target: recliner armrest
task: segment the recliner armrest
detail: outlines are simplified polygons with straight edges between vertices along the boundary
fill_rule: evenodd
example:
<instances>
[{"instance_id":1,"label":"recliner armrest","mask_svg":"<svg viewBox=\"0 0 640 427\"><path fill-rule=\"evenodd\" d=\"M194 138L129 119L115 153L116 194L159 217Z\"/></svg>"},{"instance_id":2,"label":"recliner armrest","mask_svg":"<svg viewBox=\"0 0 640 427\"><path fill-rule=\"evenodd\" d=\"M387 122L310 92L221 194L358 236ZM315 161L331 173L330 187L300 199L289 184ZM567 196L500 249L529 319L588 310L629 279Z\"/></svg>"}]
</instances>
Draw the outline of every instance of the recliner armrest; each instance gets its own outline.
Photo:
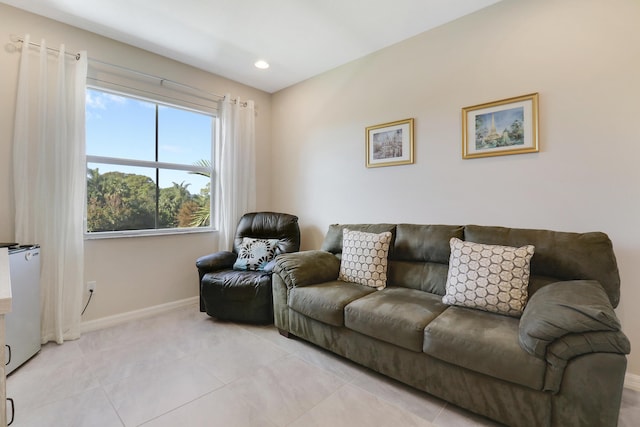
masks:
<instances>
[{"instance_id":1,"label":"recliner armrest","mask_svg":"<svg viewBox=\"0 0 640 427\"><path fill-rule=\"evenodd\" d=\"M197 258L196 265L201 275L209 272L232 268L237 258L237 254L227 251L221 251Z\"/></svg>"},{"instance_id":2,"label":"recliner armrest","mask_svg":"<svg viewBox=\"0 0 640 427\"><path fill-rule=\"evenodd\" d=\"M275 261L275 265L273 272L281 277L288 289L336 280L338 276L340 268L340 260L333 254L329 252L318 250L306 251L279 255Z\"/></svg>"}]
</instances>

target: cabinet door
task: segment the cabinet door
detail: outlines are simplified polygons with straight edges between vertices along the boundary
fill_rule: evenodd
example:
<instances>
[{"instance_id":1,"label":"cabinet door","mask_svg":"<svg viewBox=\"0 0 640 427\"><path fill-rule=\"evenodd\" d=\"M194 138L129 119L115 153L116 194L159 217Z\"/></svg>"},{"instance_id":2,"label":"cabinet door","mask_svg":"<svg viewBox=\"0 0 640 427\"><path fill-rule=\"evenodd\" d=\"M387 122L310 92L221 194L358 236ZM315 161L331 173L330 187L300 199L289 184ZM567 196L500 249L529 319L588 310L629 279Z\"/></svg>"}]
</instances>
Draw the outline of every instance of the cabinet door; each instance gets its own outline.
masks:
<instances>
[{"instance_id":1,"label":"cabinet door","mask_svg":"<svg viewBox=\"0 0 640 427\"><path fill-rule=\"evenodd\" d=\"M5 351L5 316L0 314L0 358L2 361L0 368L0 426L4 427L7 425L6 412L6 373L5 369L6 357L7 355Z\"/></svg>"},{"instance_id":2,"label":"cabinet door","mask_svg":"<svg viewBox=\"0 0 640 427\"><path fill-rule=\"evenodd\" d=\"M40 286L39 282L40 268L40 248L31 250L17 252L9 255L12 297L12 311L5 315L6 344L11 345L11 361L5 368L8 375L40 350Z\"/></svg>"}]
</instances>

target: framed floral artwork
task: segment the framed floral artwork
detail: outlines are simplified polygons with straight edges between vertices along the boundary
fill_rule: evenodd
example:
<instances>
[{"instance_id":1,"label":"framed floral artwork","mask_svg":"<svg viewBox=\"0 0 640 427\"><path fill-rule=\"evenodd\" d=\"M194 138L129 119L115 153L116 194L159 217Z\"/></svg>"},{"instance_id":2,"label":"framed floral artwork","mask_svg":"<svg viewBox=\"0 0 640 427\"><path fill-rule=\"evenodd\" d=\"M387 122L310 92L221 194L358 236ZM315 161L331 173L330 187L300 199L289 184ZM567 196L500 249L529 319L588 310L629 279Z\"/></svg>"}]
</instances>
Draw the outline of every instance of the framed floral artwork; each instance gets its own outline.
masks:
<instances>
[{"instance_id":1,"label":"framed floral artwork","mask_svg":"<svg viewBox=\"0 0 640 427\"><path fill-rule=\"evenodd\" d=\"M462 108L462 157L466 159L493 156L538 152L538 94L534 93L483 104Z\"/></svg>"},{"instance_id":2,"label":"framed floral artwork","mask_svg":"<svg viewBox=\"0 0 640 427\"><path fill-rule=\"evenodd\" d=\"M366 128L366 168L376 167L410 164L414 163L414 138L413 134L414 118L371 126Z\"/></svg>"}]
</instances>

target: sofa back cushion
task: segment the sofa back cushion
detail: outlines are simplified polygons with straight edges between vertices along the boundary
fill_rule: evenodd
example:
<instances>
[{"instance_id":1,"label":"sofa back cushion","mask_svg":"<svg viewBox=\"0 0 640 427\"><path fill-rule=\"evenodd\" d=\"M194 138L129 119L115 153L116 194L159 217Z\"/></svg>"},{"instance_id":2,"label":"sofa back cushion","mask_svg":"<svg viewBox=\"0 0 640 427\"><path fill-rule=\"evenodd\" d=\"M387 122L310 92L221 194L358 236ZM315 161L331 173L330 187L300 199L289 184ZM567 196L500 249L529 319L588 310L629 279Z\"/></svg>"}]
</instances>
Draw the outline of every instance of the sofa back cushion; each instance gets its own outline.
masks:
<instances>
[{"instance_id":1,"label":"sofa back cushion","mask_svg":"<svg viewBox=\"0 0 640 427\"><path fill-rule=\"evenodd\" d=\"M561 232L545 230L523 229L487 226L467 225L464 230L464 240L479 243L513 246L535 245L535 253L531 261L531 275L554 278L561 280L596 280L602 285L614 307L618 306L620 295L620 279L616 261L611 242L606 234L599 232L579 233ZM530 295L537 290L530 287Z\"/></svg>"},{"instance_id":2,"label":"sofa back cushion","mask_svg":"<svg viewBox=\"0 0 640 427\"><path fill-rule=\"evenodd\" d=\"M398 224L396 228L396 236L393 253L390 257L388 276L389 285L406 287L420 290L444 296L450 253L450 246L449 242L452 237L463 238L463 226L451 225L434 225Z\"/></svg>"},{"instance_id":3,"label":"sofa back cushion","mask_svg":"<svg viewBox=\"0 0 640 427\"><path fill-rule=\"evenodd\" d=\"M443 264L430 262L400 261L390 260L388 265L387 282L389 286L394 286L410 288L432 293L438 295L445 296L446 282L448 270L448 264Z\"/></svg>"},{"instance_id":4,"label":"sofa back cushion","mask_svg":"<svg viewBox=\"0 0 640 427\"><path fill-rule=\"evenodd\" d=\"M400 261L413 261L432 262L444 264L448 264L450 256L450 239L454 237L463 239L464 226L446 225L431 225L399 224L396 228L396 237L393 254L393 259Z\"/></svg>"},{"instance_id":5,"label":"sofa back cushion","mask_svg":"<svg viewBox=\"0 0 640 427\"><path fill-rule=\"evenodd\" d=\"M390 248L393 248L393 243L395 239L396 228L396 224L334 224L330 225L322 245L321 250L333 253L340 256L342 252L343 236L343 231L345 228L352 231L356 231L379 234L388 231L392 233Z\"/></svg>"},{"instance_id":6,"label":"sofa back cushion","mask_svg":"<svg viewBox=\"0 0 640 427\"><path fill-rule=\"evenodd\" d=\"M335 254L340 257L342 253L343 229L355 230L371 233L381 233L387 231L392 232L392 242L389 254L389 261L387 275L387 282L389 286L398 286L421 290L439 295L444 295L450 252L449 242L452 237L463 238L464 226L452 225L441 225L391 224L382 223L378 224L334 224L330 225L321 249Z\"/></svg>"},{"instance_id":7,"label":"sofa back cushion","mask_svg":"<svg viewBox=\"0 0 640 427\"><path fill-rule=\"evenodd\" d=\"M454 225L379 224L333 224L329 228L321 249L342 256L343 228L373 233L392 232L392 238L387 275L388 286L401 286L444 295L450 254L449 240L453 237L477 243L520 247L526 245L535 245L535 253L531 261L531 274L528 291L530 296L543 286L562 280L595 280L601 283L614 307L618 306L620 295L620 279L612 244L607 235L599 232L579 233L473 225L462 226Z\"/></svg>"}]
</instances>

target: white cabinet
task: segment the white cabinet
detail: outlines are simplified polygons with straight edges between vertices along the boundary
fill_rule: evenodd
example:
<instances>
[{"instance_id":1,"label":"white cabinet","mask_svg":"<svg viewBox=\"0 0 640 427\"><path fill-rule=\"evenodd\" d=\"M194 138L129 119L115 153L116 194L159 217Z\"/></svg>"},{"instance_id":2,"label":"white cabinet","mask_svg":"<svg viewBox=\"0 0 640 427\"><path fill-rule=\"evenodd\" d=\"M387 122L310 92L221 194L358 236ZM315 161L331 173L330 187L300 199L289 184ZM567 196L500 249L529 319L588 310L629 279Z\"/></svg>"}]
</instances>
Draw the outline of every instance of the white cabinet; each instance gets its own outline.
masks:
<instances>
[{"instance_id":1,"label":"white cabinet","mask_svg":"<svg viewBox=\"0 0 640 427\"><path fill-rule=\"evenodd\" d=\"M5 363L6 359L5 346L5 315L11 311L11 303L12 299L9 262L9 257L7 248L0 248L0 358L3 362L0 365L0 426L6 426L6 386Z\"/></svg>"},{"instance_id":2,"label":"white cabinet","mask_svg":"<svg viewBox=\"0 0 640 427\"><path fill-rule=\"evenodd\" d=\"M8 375L17 368L41 350L40 334L40 248L36 246L26 247L27 246L9 250L10 276L12 297L11 302L11 312L5 316L5 349L10 353L8 362L5 368L5 374Z\"/></svg>"}]
</instances>

